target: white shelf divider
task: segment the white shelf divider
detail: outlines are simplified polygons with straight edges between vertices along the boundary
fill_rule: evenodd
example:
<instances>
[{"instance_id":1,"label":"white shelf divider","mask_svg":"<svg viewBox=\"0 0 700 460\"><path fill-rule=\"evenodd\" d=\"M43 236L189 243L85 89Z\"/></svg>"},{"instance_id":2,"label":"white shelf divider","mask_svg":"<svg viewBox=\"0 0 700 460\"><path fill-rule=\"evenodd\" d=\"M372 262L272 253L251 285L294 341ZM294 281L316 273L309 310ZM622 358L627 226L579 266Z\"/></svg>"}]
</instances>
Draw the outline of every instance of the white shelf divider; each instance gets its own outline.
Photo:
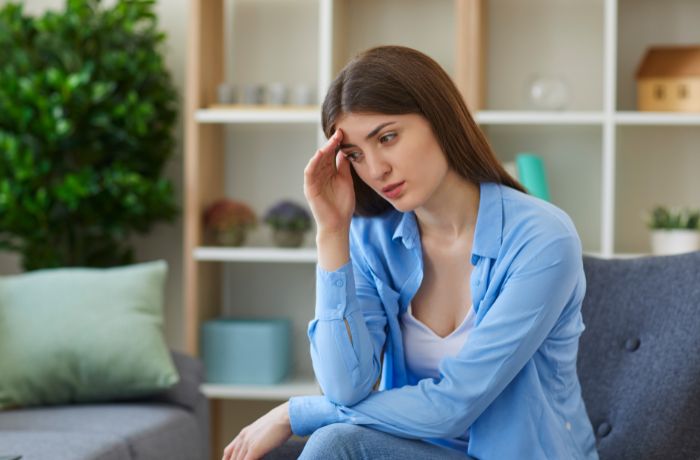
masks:
<instances>
[{"instance_id":1,"label":"white shelf divider","mask_svg":"<svg viewBox=\"0 0 700 460\"><path fill-rule=\"evenodd\" d=\"M650 112L620 111L615 114L615 121L617 125L700 125L700 112L680 113Z\"/></svg>"},{"instance_id":2,"label":"white shelf divider","mask_svg":"<svg viewBox=\"0 0 700 460\"><path fill-rule=\"evenodd\" d=\"M645 253L621 253L607 254L600 252L587 251L583 251L583 255L607 259L624 259L642 257L650 256L653 254Z\"/></svg>"},{"instance_id":3,"label":"white shelf divider","mask_svg":"<svg viewBox=\"0 0 700 460\"><path fill-rule=\"evenodd\" d=\"M195 117L196 121L203 123L309 123L313 124L320 123L320 107L312 106L239 106L233 105L231 106L215 106L210 108L197 110Z\"/></svg>"},{"instance_id":4,"label":"white shelf divider","mask_svg":"<svg viewBox=\"0 0 700 460\"><path fill-rule=\"evenodd\" d=\"M293 376L278 384L265 385L259 384L219 384L205 383L200 386L202 393L210 398L223 399L272 400L270 401L285 400L294 396L319 395L321 394L318 384L313 376Z\"/></svg>"},{"instance_id":5,"label":"white shelf divider","mask_svg":"<svg viewBox=\"0 0 700 460\"><path fill-rule=\"evenodd\" d=\"M604 113L596 111L585 112L549 111L494 111L486 110L475 113L475 121L480 124L496 125L503 124L527 124L554 125L602 125L604 121Z\"/></svg>"},{"instance_id":6,"label":"white shelf divider","mask_svg":"<svg viewBox=\"0 0 700 460\"><path fill-rule=\"evenodd\" d=\"M617 60L618 8L617 0L604 0L604 34L603 41L604 45L603 82L603 101L604 119L601 144L602 148L601 157L602 170L601 197L601 252L604 257L609 257L613 255L615 244L615 206L616 174L615 170L616 160L616 131L614 121L614 113L616 109Z\"/></svg>"},{"instance_id":7,"label":"white shelf divider","mask_svg":"<svg viewBox=\"0 0 700 460\"><path fill-rule=\"evenodd\" d=\"M317 250L313 248L289 249L279 248L257 247L227 248L223 247L200 247L195 250L195 259L202 261L241 262L308 263L317 263ZM606 258L623 258L647 256L652 254L644 253L605 253L601 251L583 251L583 255L588 255Z\"/></svg>"},{"instance_id":8,"label":"white shelf divider","mask_svg":"<svg viewBox=\"0 0 700 460\"><path fill-rule=\"evenodd\" d=\"M314 248L306 248L292 249L272 247L197 247L194 252L195 260L206 261L266 262L283 263L315 263L317 259L317 250Z\"/></svg>"}]
</instances>

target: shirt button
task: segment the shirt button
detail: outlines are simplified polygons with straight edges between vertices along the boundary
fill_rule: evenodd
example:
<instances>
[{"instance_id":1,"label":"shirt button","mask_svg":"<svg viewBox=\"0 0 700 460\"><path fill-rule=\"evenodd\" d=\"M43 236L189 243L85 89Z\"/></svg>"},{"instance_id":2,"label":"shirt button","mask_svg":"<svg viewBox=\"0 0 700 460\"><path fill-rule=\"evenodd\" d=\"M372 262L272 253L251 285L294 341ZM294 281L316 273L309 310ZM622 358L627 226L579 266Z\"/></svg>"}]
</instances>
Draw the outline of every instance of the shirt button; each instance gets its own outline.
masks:
<instances>
[{"instance_id":1,"label":"shirt button","mask_svg":"<svg viewBox=\"0 0 700 460\"><path fill-rule=\"evenodd\" d=\"M640 340L637 338L631 338L625 341L625 349L631 352L635 351L639 348L640 344Z\"/></svg>"},{"instance_id":2,"label":"shirt button","mask_svg":"<svg viewBox=\"0 0 700 460\"><path fill-rule=\"evenodd\" d=\"M344 281L342 280L336 280L335 285L338 287L342 287L344 285Z\"/></svg>"},{"instance_id":3,"label":"shirt button","mask_svg":"<svg viewBox=\"0 0 700 460\"><path fill-rule=\"evenodd\" d=\"M599 426L597 430L597 436L601 438L606 436L610 433L611 429L612 428L610 424L606 422L602 422Z\"/></svg>"},{"instance_id":4,"label":"shirt button","mask_svg":"<svg viewBox=\"0 0 700 460\"><path fill-rule=\"evenodd\" d=\"M571 423L567 421L565 425L565 428L570 431L572 427Z\"/></svg>"}]
</instances>

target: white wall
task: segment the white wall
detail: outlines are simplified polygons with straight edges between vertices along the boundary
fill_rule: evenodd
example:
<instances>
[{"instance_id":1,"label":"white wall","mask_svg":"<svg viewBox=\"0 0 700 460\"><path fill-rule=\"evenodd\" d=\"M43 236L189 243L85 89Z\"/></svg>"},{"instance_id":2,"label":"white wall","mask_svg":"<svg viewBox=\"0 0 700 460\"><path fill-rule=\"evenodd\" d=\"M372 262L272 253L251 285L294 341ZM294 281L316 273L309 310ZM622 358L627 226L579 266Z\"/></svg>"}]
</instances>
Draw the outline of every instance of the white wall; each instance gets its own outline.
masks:
<instances>
[{"instance_id":1,"label":"white wall","mask_svg":"<svg viewBox=\"0 0 700 460\"><path fill-rule=\"evenodd\" d=\"M180 217L172 224L161 224L155 227L151 234L145 237L134 237L133 240L137 262L164 258L170 268L166 287L165 318L164 330L168 343L175 349L184 350L184 343L182 317L182 222ZM159 19L160 29L168 35L165 50L166 64L171 73L175 86L184 99L184 76L185 66L187 21L189 14L189 2L185 0L160 0L155 8ZM176 128L177 144L176 151L163 173L174 183L178 203L182 204L182 187L183 121L180 115ZM26 14L40 15L47 9L63 9L65 0L29 0L24 2ZM19 256L0 251L0 274L12 274L21 272ZM0 5L5 5L9 1L0 0ZM113 5L110 0L103 5Z\"/></svg>"}]
</instances>

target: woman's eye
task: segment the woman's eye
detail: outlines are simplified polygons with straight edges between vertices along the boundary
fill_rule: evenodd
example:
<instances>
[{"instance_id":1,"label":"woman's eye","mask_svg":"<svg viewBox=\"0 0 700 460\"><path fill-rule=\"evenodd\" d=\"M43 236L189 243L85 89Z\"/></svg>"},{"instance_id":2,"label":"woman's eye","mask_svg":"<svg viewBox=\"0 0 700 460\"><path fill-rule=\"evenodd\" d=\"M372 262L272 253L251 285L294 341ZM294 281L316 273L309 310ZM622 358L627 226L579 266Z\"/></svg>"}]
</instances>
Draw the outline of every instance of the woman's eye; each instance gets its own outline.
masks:
<instances>
[{"instance_id":1,"label":"woman's eye","mask_svg":"<svg viewBox=\"0 0 700 460\"><path fill-rule=\"evenodd\" d=\"M352 151L354 152L345 153L345 158L350 160L350 161L354 162L358 161L358 159L360 154L357 152Z\"/></svg>"},{"instance_id":2,"label":"woman's eye","mask_svg":"<svg viewBox=\"0 0 700 460\"><path fill-rule=\"evenodd\" d=\"M383 135L379 138L380 142L381 143L385 143L390 141L396 137L396 134L394 133L388 133Z\"/></svg>"}]
</instances>

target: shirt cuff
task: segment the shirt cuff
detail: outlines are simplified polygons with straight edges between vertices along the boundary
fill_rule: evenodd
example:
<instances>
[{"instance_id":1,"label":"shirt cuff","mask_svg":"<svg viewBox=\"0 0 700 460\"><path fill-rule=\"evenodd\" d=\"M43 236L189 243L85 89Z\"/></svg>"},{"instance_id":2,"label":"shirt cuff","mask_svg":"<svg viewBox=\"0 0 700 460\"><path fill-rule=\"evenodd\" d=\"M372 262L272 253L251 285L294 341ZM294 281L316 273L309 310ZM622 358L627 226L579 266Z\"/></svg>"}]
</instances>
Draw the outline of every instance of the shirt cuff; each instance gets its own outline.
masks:
<instances>
[{"instance_id":1,"label":"shirt cuff","mask_svg":"<svg viewBox=\"0 0 700 460\"><path fill-rule=\"evenodd\" d=\"M292 433L298 436L306 436L312 433L319 428L339 421L339 415L337 410L337 406L332 403L324 396L298 396L289 399L289 416Z\"/></svg>"},{"instance_id":2,"label":"shirt cuff","mask_svg":"<svg viewBox=\"0 0 700 460\"><path fill-rule=\"evenodd\" d=\"M316 268L316 319L323 320L343 319L347 314L346 310L349 302L355 295L355 283L352 262L351 260L334 271L328 271L324 269L317 263Z\"/></svg>"}]
</instances>

